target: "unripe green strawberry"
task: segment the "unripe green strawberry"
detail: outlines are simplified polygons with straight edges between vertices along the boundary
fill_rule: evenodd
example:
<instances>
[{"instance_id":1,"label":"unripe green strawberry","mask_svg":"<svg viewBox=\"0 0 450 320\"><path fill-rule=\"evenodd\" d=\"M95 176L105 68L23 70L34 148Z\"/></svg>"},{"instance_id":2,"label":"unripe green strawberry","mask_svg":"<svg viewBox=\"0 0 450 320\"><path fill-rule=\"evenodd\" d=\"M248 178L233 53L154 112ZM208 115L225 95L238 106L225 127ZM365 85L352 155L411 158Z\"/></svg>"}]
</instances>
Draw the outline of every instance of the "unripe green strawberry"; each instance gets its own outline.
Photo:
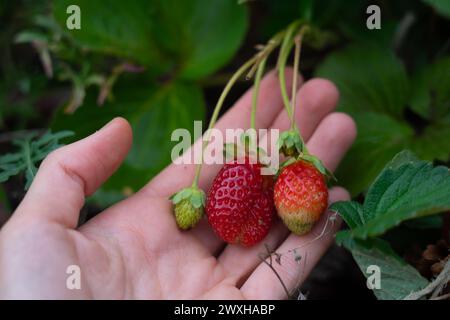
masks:
<instances>
[{"instance_id":1,"label":"unripe green strawberry","mask_svg":"<svg viewBox=\"0 0 450 320\"><path fill-rule=\"evenodd\" d=\"M205 193L201 190L194 186L192 187L183 189L177 193L172 196L171 199L174 205L174 213L177 225L181 229L186 230L195 227L201 219L203 215L205 202Z\"/></svg>"},{"instance_id":2,"label":"unripe green strawberry","mask_svg":"<svg viewBox=\"0 0 450 320\"><path fill-rule=\"evenodd\" d=\"M195 208L189 199L183 199L175 205L174 210L176 221L179 228L185 230L189 229L195 226L199 222L203 215L203 207Z\"/></svg>"},{"instance_id":3,"label":"unripe green strawberry","mask_svg":"<svg viewBox=\"0 0 450 320\"><path fill-rule=\"evenodd\" d=\"M311 230L315 222L317 222L327 207L328 197L328 192L325 177L313 164L302 160L299 160L283 168L276 182L274 190L274 199L278 214L290 231L298 235L305 234Z\"/></svg>"}]
</instances>

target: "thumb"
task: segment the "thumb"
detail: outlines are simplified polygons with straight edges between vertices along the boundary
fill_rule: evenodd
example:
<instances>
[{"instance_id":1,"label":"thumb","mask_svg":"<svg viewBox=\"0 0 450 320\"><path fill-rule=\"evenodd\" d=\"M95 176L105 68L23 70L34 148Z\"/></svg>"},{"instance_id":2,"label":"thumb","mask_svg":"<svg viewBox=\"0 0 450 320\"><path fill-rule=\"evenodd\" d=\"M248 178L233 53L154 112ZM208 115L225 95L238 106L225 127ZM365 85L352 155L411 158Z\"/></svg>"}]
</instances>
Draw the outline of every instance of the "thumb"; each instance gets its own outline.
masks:
<instances>
[{"instance_id":1,"label":"thumb","mask_svg":"<svg viewBox=\"0 0 450 320\"><path fill-rule=\"evenodd\" d=\"M84 139L60 148L53 152L43 161L29 190L13 217L44 220L56 222L70 228L75 228L79 217L79 212L84 204L85 197L94 193L113 173L120 165L129 151L132 141L132 129L126 120L122 118L115 118L99 131Z\"/></svg>"}]
</instances>

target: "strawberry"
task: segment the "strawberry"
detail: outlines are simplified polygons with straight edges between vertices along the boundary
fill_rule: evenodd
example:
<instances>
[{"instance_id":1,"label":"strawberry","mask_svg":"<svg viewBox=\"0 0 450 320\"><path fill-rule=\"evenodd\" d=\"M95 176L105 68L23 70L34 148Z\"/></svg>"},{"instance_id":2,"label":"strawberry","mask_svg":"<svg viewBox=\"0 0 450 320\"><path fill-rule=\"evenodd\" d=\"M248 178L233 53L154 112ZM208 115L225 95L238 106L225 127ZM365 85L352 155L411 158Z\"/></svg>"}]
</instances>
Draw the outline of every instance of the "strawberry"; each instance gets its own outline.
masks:
<instances>
[{"instance_id":1,"label":"strawberry","mask_svg":"<svg viewBox=\"0 0 450 320\"><path fill-rule=\"evenodd\" d=\"M262 164L251 164L246 157L244 164L239 164L237 160L224 165L215 178L212 185L207 198L206 211L209 222L218 236L228 243L239 243L247 247L251 246L259 242L268 234L272 221L274 213L273 194L273 177L261 175Z\"/></svg>"},{"instance_id":2,"label":"strawberry","mask_svg":"<svg viewBox=\"0 0 450 320\"><path fill-rule=\"evenodd\" d=\"M176 219L177 224L181 230L185 230L189 229L195 226L199 222L203 215L203 211L202 207L197 208L196 209L188 199L184 199L175 205L174 211Z\"/></svg>"},{"instance_id":3,"label":"strawberry","mask_svg":"<svg viewBox=\"0 0 450 320\"><path fill-rule=\"evenodd\" d=\"M290 231L298 235L304 234L310 231L315 222L319 220L320 217L327 207L328 197L328 191L326 183L325 176L312 164L303 160L298 160L283 168L275 184L274 193L274 199L278 214Z\"/></svg>"},{"instance_id":4,"label":"strawberry","mask_svg":"<svg viewBox=\"0 0 450 320\"><path fill-rule=\"evenodd\" d=\"M192 228L196 226L201 219L203 215L203 210L205 202L205 195L203 191L194 186L183 189L175 194L170 198L174 205L174 213L177 224L179 228L183 230L187 230Z\"/></svg>"}]
</instances>

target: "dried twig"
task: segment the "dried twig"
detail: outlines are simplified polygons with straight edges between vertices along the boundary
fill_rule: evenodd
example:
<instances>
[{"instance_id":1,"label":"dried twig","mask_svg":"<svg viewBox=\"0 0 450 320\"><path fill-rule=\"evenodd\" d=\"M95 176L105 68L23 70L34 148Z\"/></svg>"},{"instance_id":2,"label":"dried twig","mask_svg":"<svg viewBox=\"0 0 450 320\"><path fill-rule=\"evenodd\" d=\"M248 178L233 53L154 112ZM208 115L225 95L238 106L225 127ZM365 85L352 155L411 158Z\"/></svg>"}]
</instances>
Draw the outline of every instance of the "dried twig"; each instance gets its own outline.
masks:
<instances>
[{"instance_id":1,"label":"dried twig","mask_svg":"<svg viewBox=\"0 0 450 320\"><path fill-rule=\"evenodd\" d=\"M436 278L436 279L429 283L430 284L421 290L414 292L411 293L404 298L404 300L418 300L423 297L433 292L434 293L436 289L440 288L443 284L445 285L450 279L450 260L448 260L444 267L442 271ZM440 289L437 291L439 292L442 290Z\"/></svg>"},{"instance_id":2,"label":"dried twig","mask_svg":"<svg viewBox=\"0 0 450 320\"><path fill-rule=\"evenodd\" d=\"M277 271L273 266L272 261L272 253L270 249L266 243L265 246L265 247L267 251L267 255L265 257L262 253L258 254L259 259L269 267L274 273L280 282L286 294L288 299L290 299L290 293L281 277ZM269 259L269 261L266 260Z\"/></svg>"}]
</instances>

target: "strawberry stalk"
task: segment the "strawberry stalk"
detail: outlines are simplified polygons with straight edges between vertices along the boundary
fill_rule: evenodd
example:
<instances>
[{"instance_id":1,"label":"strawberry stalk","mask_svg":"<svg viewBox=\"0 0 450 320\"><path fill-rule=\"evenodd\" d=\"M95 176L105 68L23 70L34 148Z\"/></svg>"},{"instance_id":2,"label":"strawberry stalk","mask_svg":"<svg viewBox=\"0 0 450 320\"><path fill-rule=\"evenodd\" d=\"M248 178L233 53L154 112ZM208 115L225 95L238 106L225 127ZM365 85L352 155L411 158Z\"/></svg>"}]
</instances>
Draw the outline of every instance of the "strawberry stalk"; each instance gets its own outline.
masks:
<instances>
[{"instance_id":1,"label":"strawberry stalk","mask_svg":"<svg viewBox=\"0 0 450 320\"><path fill-rule=\"evenodd\" d=\"M252 108L251 113L250 128L256 130L256 114L260 84L265 67L267 59L267 57L265 57L260 63L257 69L256 75L255 76L253 93L252 98Z\"/></svg>"},{"instance_id":2,"label":"strawberry stalk","mask_svg":"<svg viewBox=\"0 0 450 320\"><path fill-rule=\"evenodd\" d=\"M295 119L296 102L297 92L298 81L299 65L301 50L301 46L303 35L303 33L302 33L295 37L295 43L294 64L294 69L292 85L292 91L291 98L292 118ZM291 130L294 130L296 122L295 121L291 121Z\"/></svg>"},{"instance_id":3,"label":"strawberry stalk","mask_svg":"<svg viewBox=\"0 0 450 320\"><path fill-rule=\"evenodd\" d=\"M265 66L267 61L267 56L260 61L255 74L252 96L252 102L250 120L250 127L252 133L256 133L256 116L258 100L259 93L261 80L264 73ZM244 153L250 157L255 150L256 152L256 159L260 159L259 151L261 151L257 145L258 136L253 136L252 134L248 134L244 133L241 137L244 147ZM236 156L236 150L239 155L239 147L234 144L230 145L225 145L226 151L228 154L227 148L231 147L232 155Z\"/></svg>"},{"instance_id":4,"label":"strawberry stalk","mask_svg":"<svg viewBox=\"0 0 450 320\"><path fill-rule=\"evenodd\" d=\"M292 112L286 86L285 69L290 50L292 47L292 37L294 33L297 29L299 25L300 21L296 21L288 27L283 39L282 45L281 46L277 63L280 86L280 89L284 106L291 122L295 122L292 117Z\"/></svg>"},{"instance_id":5,"label":"strawberry stalk","mask_svg":"<svg viewBox=\"0 0 450 320\"><path fill-rule=\"evenodd\" d=\"M298 129L295 121L294 114L296 99L296 93L298 78L298 68L300 57L300 49L296 49L294 60L294 64L293 83L291 101L288 96L286 85L285 72L286 63L293 45L294 45L294 36L296 39L298 35L303 35L307 27L303 26L299 32L300 22L297 21L291 24L288 28L283 40L277 63L279 76L280 88L284 106L291 124L290 130L283 132L280 136L278 143L279 150L286 156L291 156L296 157L303 153L305 146L304 142ZM295 47L300 47L302 43L300 43Z\"/></svg>"},{"instance_id":6,"label":"strawberry stalk","mask_svg":"<svg viewBox=\"0 0 450 320\"><path fill-rule=\"evenodd\" d=\"M313 164L323 175L334 177L324 166L320 159L310 154L298 128L295 119L295 114L297 99L297 89L300 59L303 38L305 34L309 29L309 25L304 25L300 27L300 22L293 22L288 28L283 40L278 59L278 67L280 86L282 96L284 105L291 123L290 130L281 133L278 143L279 150L286 156L292 157L283 164L286 166L298 160L303 160ZM295 46L294 53L294 70L292 80L292 87L291 100L289 100L286 87L285 70L286 63L290 52L293 46Z\"/></svg>"}]
</instances>

